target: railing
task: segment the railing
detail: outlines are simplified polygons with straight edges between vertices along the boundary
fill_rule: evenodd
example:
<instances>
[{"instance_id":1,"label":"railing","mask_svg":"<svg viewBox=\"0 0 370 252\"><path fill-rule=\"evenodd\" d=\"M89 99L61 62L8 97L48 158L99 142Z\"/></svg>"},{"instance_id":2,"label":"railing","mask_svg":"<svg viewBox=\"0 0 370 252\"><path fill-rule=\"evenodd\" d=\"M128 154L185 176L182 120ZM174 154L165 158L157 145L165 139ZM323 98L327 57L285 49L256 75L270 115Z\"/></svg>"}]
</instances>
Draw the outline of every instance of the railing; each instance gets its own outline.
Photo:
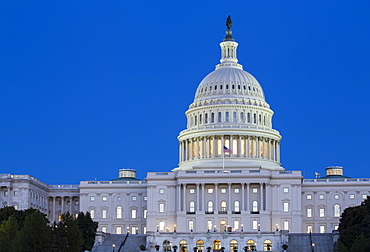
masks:
<instances>
[{"instance_id":1,"label":"railing","mask_svg":"<svg viewBox=\"0 0 370 252\"><path fill-rule=\"evenodd\" d=\"M121 249L124 245L129 235L129 233L127 232L124 240L123 241L120 245L119 250L118 248L117 252L120 252Z\"/></svg>"},{"instance_id":2,"label":"railing","mask_svg":"<svg viewBox=\"0 0 370 252\"><path fill-rule=\"evenodd\" d=\"M48 188L51 189L61 189L59 190L68 189L77 189L79 188L78 185L49 185Z\"/></svg>"},{"instance_id":3,"label":"railing","mask_svg":"<svg viewBox=\"0 0 370 252\"><path fill-rule=\"evenodd\" d=\"M343 182L347 183L356 182L370 182L370 179L368 178L359 178L355 179L351 178L336 178L330 179L318 178L316 179L305 179L304 178L303 183L319 183L336 182Z\"/></svg>"},{"instance_id":4,"label":"railing","mask_svg":"<svg viewBox=\"0 0 370 252\"><path fill-rule=\"evenodd\" d=\"M214 211L205 211L205 214L214 214Z\"/></svg>"},{"instance_id":5,"label":"railing","mask_svg":"<svg viewBox=\"0 0 370 252\"><path fill-rule=\"evenodd\" d=\"M218 211L218 214L227 214L227 211Z\"/></svg>"},{"instance_id":6,"label":"railing","mask_svg":"<svg viewBox=\"0 0 370 252\"><path fill-rule=\"evenodd\" d=\"M185 213L190 214L195 214L195 211L188 211Z\"/></svg>"},{"instance_id":7,"label":"railing","mask_svg":"<svg viewBox=\"0 0 370 252\"><path fill-rule=\"evenodd\" d=\"M144 181L82 181L79 183L84 184L145 184L148 182Z\"/></svg>"}]
</instances>

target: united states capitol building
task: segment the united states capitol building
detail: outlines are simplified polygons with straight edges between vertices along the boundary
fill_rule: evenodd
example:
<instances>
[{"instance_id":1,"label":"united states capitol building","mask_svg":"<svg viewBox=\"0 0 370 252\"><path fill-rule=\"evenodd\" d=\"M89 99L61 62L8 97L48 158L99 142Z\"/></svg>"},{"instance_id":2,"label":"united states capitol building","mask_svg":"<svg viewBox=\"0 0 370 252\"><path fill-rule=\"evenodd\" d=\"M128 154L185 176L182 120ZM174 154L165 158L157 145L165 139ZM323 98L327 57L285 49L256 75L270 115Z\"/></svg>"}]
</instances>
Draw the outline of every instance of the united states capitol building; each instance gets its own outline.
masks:
<instances>
[{"instance_id":1,"label":"united states capitol building","mask_svg":"<svg viewBox=\"0 0 370 252\"><path fill-rule=\"evenodd\" d=\"M62 213L69 212L75 214L81 211L89 211L93 219L99 222L99 232L114 234L146 234L146 245L149 251L155 251L155 245L160 245L162 251L169 251L174 244L183 252L192 251L195 246L200 251L207 251L208 246L214 251L219 251L223 246L227 252L237 247L241 252L245 246L249 250L280 250L283 244L289 244L289 233L330 233L338 228L340 216L345 208L358 205L370 194L370 180L363 178L351 178L344 176L342 167L327 167L325 176L305 180L301 171L286 170L280 162L280 133L272 127L272 118L274 113L267 102L262 87L259 82L238 63L237 54L238 43L233 39L230 20L228 22L226 36L220 44L221 50L221 59L215 70L207 75L200 83L195 93L194 101L186 112L187 128L179 133L179 162L178 167L167 172L148 172L145 180L137 179L135 169L119 169L118 178L107 181L81 181L79 185L49 185L29 175L0 174L0 182L1 188L0 207L13 206L17 209L35 208L46 214L51 222L59 219Z\"/></svg>"}]
</instances>

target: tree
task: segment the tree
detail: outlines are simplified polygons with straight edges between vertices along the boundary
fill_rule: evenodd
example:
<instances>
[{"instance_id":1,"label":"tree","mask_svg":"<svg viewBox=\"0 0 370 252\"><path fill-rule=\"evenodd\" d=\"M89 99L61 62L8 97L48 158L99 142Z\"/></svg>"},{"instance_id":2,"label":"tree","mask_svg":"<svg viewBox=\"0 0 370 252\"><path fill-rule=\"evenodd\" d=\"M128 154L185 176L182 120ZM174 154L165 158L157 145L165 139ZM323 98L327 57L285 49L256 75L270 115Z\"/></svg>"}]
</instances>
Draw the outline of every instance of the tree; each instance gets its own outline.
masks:
<instances>
[{"instance_id":1,"label":"tree","mask_svg":"<svg viewBox=\"0 0 370 252\"><path fill-rule=\"evenodd\" d=\"M16 239L18 232L18 224L16 219L14 216L10 216L9 218L0 225L0 247L2 252L12 252L16 251L17 240Z\"/></svg>"},{"instance_id":2,"label":"tree","mask_svg":"<svg viewBox=\"0 0 370 252\"><path fill-rule=\"evenodd\" d=\"M360 251L358 250L353 250L353 246L359 247L362 243L362 247L365 247L370 241L370 198L368 197L360 206L352 207L345 209L340 220L339 230L340 234L340 237L338 241L337 248L340 246L340 251Z\"/></svg>"},{"instance_id":3,"label":"tree","mask_svg":"<svg viewBox=\"0 0 370 252\"><path fill-rule=\"evenodd\" d=\"M68 212L61 215L61 221L58 223L54 223L54 229L55 244L54 251L61 252L77 252L81 251L84 242L82 233L78 226L76 219L74 218Z\"/></svg>"},{"instance_id":4,"label":"tree","mask_svg":"<svg viewBox=\"0 0 370 252\"><path fill-rule=\"evenodd\" d=\"M82 251L89 250L89 252L92 248L95 240L95 236L98 226L98 222L94 222L91 218L91 216L89 212L88 213L87 211L85 215L82 211L78 215L77 220L78 226L81 231L83 236L83 240Z\"/></svg>"},{"instance_id":5,"label":"tree","mask_svg":"<svg viewBox=\"0 0 370 252\"><path fill-rule=\"evenodd\" d=\"M19 251L23 252L35 252L50 251L53 247L53 240L52 231L45 216L40 211L35 211L29 215L25 219L24 224L22 228L19 232L17 238L18 243L19 247Z\"/></svg>"}]
</instances>

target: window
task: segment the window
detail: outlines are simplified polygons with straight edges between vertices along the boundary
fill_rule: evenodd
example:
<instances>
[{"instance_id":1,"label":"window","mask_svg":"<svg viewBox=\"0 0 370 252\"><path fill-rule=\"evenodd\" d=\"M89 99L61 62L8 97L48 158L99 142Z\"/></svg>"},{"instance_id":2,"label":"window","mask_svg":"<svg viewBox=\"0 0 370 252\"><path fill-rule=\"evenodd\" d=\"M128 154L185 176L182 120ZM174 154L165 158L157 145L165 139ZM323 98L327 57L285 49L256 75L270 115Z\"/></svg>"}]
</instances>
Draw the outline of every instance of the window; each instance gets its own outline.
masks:
<instances>
[{"instance_id":1,"label":"window","mask_svg":"<svg viewBox=\"0 0 370 252\"><path fill-rule=\"evenodd\" d=\"M239 201L235 201L234 204L234 211L236 212L240 212L240 206Z\"/></svg>"},{"instance_id":2,"label":"window","mask_svg":"<svg viewBox=\"0 0 370 252\"><path fill-rule=\"evenodd\" d=\"M95 201L95 196L90 196L90 201Z\"/></svg>"},{"instance_id":3,"label":"window","mask_svg":"<svg viewBox=\"0 0 370 252\"><path fill-rule=\"evenodd\" d=\"M107 197L105 196L103 196L102 199L102 201L107 201Z\"/></svg>"},{"instance_id":4,"label":"window","mask_svg":"<svg viewBox=\"0 0 370 252\"><path fill-rule=\"evenodd\" d=\"M195 213L195 202L194 201L190 201L189 206L189 210L191 213Z\"/></svg>"},{"instance_id":5,"label":"window","mask_svg":"<svg viewBox=\"0 0 370 252\"><path fill-rule=\"evenodd\" d=\"M18 206L17 205L13 205L14 209L17 210L18 210Z\"/></svg>"},{"instance_id":6,"label":"window","mask_svg":"<svg viewBox=\"0 0 370 252\"><path fill-rule=\"evenodd\" d=\"M233 112L233 121L236 122L237 122L237 113L235 112Z\"/></svg>"},{"instance_id":7,"label":"window","mask_svg":"<svg viewBox=\"0 0 370 252\"><path fill-rule=\"evenodd\" d=\"M164 231L165 229L165 225L164 221L160 221L158 226L160 231Z\"/></svg>"},{"instance_id":8,"label":"window","mask_svg":"<svg viewBox=\"0 0 370 252\"><path fill-rule=\"evenodd\" d=\"M252 193L258 193L258 188L252 188Z\"/></svg>"},{"instance_id":9,"label":"window","mask_svg":"<svg viewBox=\"0 0 370 252\"><path fill-rule=\"evenodd\" d=\"M215 116L214 118L214 113L211 113L211 123L214 123L215 119L214 121Z\"/></svg>"},{"instance_id":10,"label":"window","mask_svg":"<svg viewBox=\"0 0 370 252\"><path fill-rule=\"evenodd\" d=\"M319 230L320 228L320 233L325 233L325 226L324 225L320 225Z\"/></svg>"},{"instance_id":11,"label":"window","mask_svg":"<svg viewBox=\"0 0 370 252\"><path fill-rule=\"evenodd\" d=\"M284 230L289 230L289 221L285 220L283 223L283 226Z\"/></svg>"},{"instance_id":12,"label":"window","mask_svg":"<svg viewBox=\"0 0 370 252\"><path fill-rule=\"evenodd\" d=\"M206 112L205 117L205 122L207 125L208 121L208 114Z\"/></svg>"},{"instance_id":13,"label":"window","mask_svg":"<svg viewBox=\"0 0 370 252\"><path fill-rule=\"evenodd\" d=\"M188 228L189 230L193 230L194 228L194 221L193 220L189 220L188 223Z\"/></svg>"},{"instance_id":14,"label":"window","mask_svg":"<svg viewBox=\"0 0 370 252\"><path fill-rule=\"evenodd\" d=\"M221 118L222 120L221 116L221 112L218 112L218 122L221 122Z\"/></svg>"},{"instance_id":15,"label":"window","mask_svg":"<svg viewBox=\"0 0 370 252\"><path fill-rule=\"evenodd\" d=\"M312 198L312 195L308 194L307 196L306 194L306 199L309 200L313 199Z\"/></svg>"},{"instance_id":16,"label":"window","mask_svg":"<svg viewBox=\"0 0 370 252\"><path fill-rule=\"evenodd\" d=\"M18 196L18 191L14 191L14 196Z\"/></svg>"},{"instance_id":17,"label":"window","mask_svg":"<svg viewBox=\"0 0 370 252\"><path fill-rule=\"evenodd\" d=\"M349 197L351 199L355 199L355 195L354 194L350 194Z\"/></svg>"},{"instance_id":18,"label":"window","mask_svg":"<svg viewBox=\"0 0 370 252\"><path fill-rule=\"evenodd\" d=\"M258 212L258 203L256 200L252 202L252 211L254 212Z\"/></svg>"},{"instance_id":19,"label":"window","mask_svg":"<svg viewBox=\"0 0 370 252\"><path fill-rule=\"evenodd\" d=\"M104 233L106 233L106 226L102 226L101 231Z\"/></svg>"},{"instance_id":20,"label":"window","mask_svg":"<svg viewBox=\"0 0 370 252\"><path fill-rule=\"evenodd\" d=\"M165 212L164 207L165 207L164 203L160 203L159 206L159 211L160 213L164 213Z\"/></svg>"},{"instance_id":21,"label":"window","mask_svg":"<svg viewBox=\"0 0 370 252\"><path fill-rule=\"evenodd\" d=\"M307 228L307 233L312 233L312 225L308 225Z\"/></svg>"},{"instance_id":22,"label":"window","mask_svg":"<svg viewBox=\"0 0 370 252\"><path fill-rule=\"evenodd\" d=\"M187 245L187 241L185 240L181 240L179 244L180 244L180 248L179 251L184 252L188 252Z\"/></svg>"},{"instance_id":23,"label":"window","mask_svg":"<svg viewBox=\"0 0 370 252\"><path fill-rule=\"evenodd\" d=\"M107 210L102 210L102 217L103 219L107 218Z\"/></svg>"},{"instance_id":24,"label":"window","mask_svg":"<svg viewBox=\"0 0 370 252\"><path fill-rule=\"evenodd\" d=\"M250 113L247 113L247 122L250 123L251 121Z\"/></svg>"},{"instance_id":25,"label":"window","mask_svg":"<svg viewBox=\"0 0 370 252\"><path fill-rule=\"evenodd\" d=\"M244 117L244 113L242 112L240 112L240 121L243 122Z\"/></svg>"},{"instance_id":26,"label":"window","mask_svg":"<svg viewBox=\"0 0 370 252\"><path fill-rule=\"evenodd\" d=\"M337 205L334 205L334 217L340 217L340 213L341 213L340 209L340 205L339 204L335 204Z\"/></svg>"},{"instance_id":27,"label":"window","mask_svg":"<svg viewBox=\"0 0 370 252\"><path fill-rule=\"evenodd\" d=\"M253 230L257 230L258 226L258 221L257 220L253 220L252 223L252 228Z\"/></svg>"},{"instance_id":28,"label":"window","mask_svg":"<svg viewBox=\"0 0 370 252\"><path fill-rule=\"evenodd\" d=\"M226 188L221 188L221 193L224 194L227 192Z\"/></svg>"},{"instance_id":29,"label":"window","mask_svg":"<svg viewBox=\"0 0 370 252\"><path fill-rule=\"evenodd\" d=\"M131 199L132 201L136 201L137 199L137 197L136 196L132 196Z\"/></svg>"},{"instance_id":30,"label":"window","mask_svg":"<svg viewBox=\"0 0 370 252\"><path fill-rule=\"evenodd\" d=\"M147 212L146 208L143 212L143 217L146 218L147 218Z\"/></svg>"},{"instance_id":31,"label":"window","mask_svg":"<svg viewBox=\"0 0 370 252\"><path fill-rule=\"evenodd\" d=\"M233 225L234 230L238 230L239 228L239 220L234 220L234 227Z\"/></svg>"},{"instance_id":32,"label":"window","mask_svg":"<svg viewBox=\"0 0 370 252\"><path fill-rule=\"evenodd\" d=\"M270 251L272 247L272 243L270 239L269 241L268 239L264 241L264 251Z\"/></svg>"},{"instance_id":33,"label":"window","mask_svg":"<svg viewBox=\"0 0 370 252\"><path fill-rule=\"evenodd\" d=\"M196 193L195 192L195 189L191 188L190 190L189 188L189 193L192 194Z\"/></svg>"},{"instance_id":34,"label":"window","mask_svg":"<svg viewBox=\"0 0 370 252\"><path fill-rule=\"evenodd\" d=\"M228 122L229 122L229 112L226 112L225 115L225 121Z\"/></svg>"},{"instance_id":35,"label":"window","mask_svg":"<svg viewBox=\"0 0 370 252\"><path fill-rule=\"evenodd\" d=\"M143 234L146 234L147 233L147 229L145 225L143 228Z\"/></svg>"},{"instance_id":36,"label":"window","mask_svg":"<svg viewBox=\"0 0 370 252\"><path fill-rule=\"evenodd\" d=\"M210 195L211 194L213 193L213 188L208 188L207 191Z\"/></svg>"},{"instance_id":37,"label":"window","mask_svg":"<svg viewBox=\"0 0 370 252\"><path fill-rule=\"evenodd\" d=\"M227 211L226 208L226 201L222 201L221 204L221 211L225 211L223 212Z\"/></svg>"},{"instance_id":38,"label":"window","mask_svg":"<svg viewBox=\"0 0 370 252\"><path fill-rule=\"evenodd\" d=\"M144 201L147 201L147 196L144 196Z\"/></svg>"},{"instance_id":39,"label":"window","mask_svg":"<svg viewBox=\"0 0 370 252\"><path fill-rule=\"evenodd\" d=\"M120 197L121 196L117 197L117 201L121 201L123 199Z\"/></svg>"},{"instance_id":40,"label":"window","mask_svg":"<svg viewBox=\"0 0 370 252\"><path fill-rule=\"evenodd\" d=\"M90 214L92 219L96 218L95 217L95 210L90 210Z\"/></svg>"},{"instance_id":41,"label":"window","mask_svg":"<svg viewBox=\"0 0 370 252\"><path fill-rule=\"evenodd\" d=\"M116 234L122 234L122 227L118 226L116 228Z\"/></svg>"},{"instance_id":42,"label":"window","mask_svg":"<svg viewBox=\"0 0 370 252\"><path fill-rule=\"evenodd\" d=\"M335 199L339 199L339 195L337 193L334 197Z\"/></svg>"},{"instance_id":43,"label":"window","mask_svg":"<svg viewBox=\"0 0 370 252\"><path fill-rule=\"evenodd\" d=\"M137 227L133 226L131 228L131 232L132 234L136 234L137 232Z\"/></svg>"},{"instance_id":44,"label":"window","mask_svg":"<svg viewBox=\"0 0 370 252\"><path fill-rule=\"evenodd\" d=\"M338 230L339 226L340 225L335 225L334 228L334 230Z\"/></svg>"},{"instance_id":45,"label":"window","mask_svg":"<svg viewBox=\"0 0 370 252\"><path fill-rule=\"evenodd\" d=\"M237 251L238 251L238 244L237 240L231 240L229 246L230 246L229 250L230 252Z\"/></svg>"},{"instance_id":46,"label":"window","mask_svg":"<svg viewBox=\"0 0 370 252\"><path fill-rule=\"evenodd\" d=\"M307 208L307 212L306 217L311 218L312 216L312 209L311 208Z\"/></svg>"},{"instance_id":47,"label":"window","mask_svg":"<svg viewBox=\"0 0 370 252\"><path fill-rule=\"evenodd\" d=\"M285 212L289 212L289 203L288 202L284 202L283 205L283 211Z\"/></svg>"},{"instance_id":48,"label":"window","mask_svg":"<svg viewBox=\"0 0 370 252\"><path fill-rule=\"evenodd\" d=\"M240 189L238 188L234 188L234 193L239 193L240 191Z\"/></svg>"},{"instance_id":49,"label":"window","mask_svg":"<svg viewBox=\"0 0 370 252\"><path fill-rule=\"evenodd\" d=\"M319 217L325 217L325 209L324 208L320 208L319 211Z\"/></svg>"},{"instance_id":50,"label":"window","mask_svg":"<svg viewBox=\"0 0 370 252\"><path fill-rule=\"evenodd\" d=\"M116 209L116 218L122 218L122 207L120 206L119 205Z\"/></svg>"},{"instance_id":51,"label":"window","mask_svg":"<svg viewBox=\"0 0 370 252\"><path fill-rule=\"evenodd\" d=\"M207 211L209 212L213 212L213 202L212 201L208 201L207 207Z\"/></svg>"},{"instance_id":52,"label":"window","mask_svg":"<svg viewBox=\"0 0 370 252\"><path fill-rule=\"evenodd\" d=\"M132 209L131 212L131 218L136 219L137 217L137 210L136 209Z\"/></svg>"},{"instance_id":53,"label":"window","mask_svg":"<svg viewBox=\"0 0 370 252\"><path fill-rule=\"evenodd\" d=\"M164 194L165 190L164 189L160 189L159 192L160 194Z\"/></svg>"},{"instance_id":54,"label":"window","mask_svg":"<svg viewBox=\"0 0 370 252\"><path fill-rule=\"evenodd\" d=\"M287 187L283 188L283 192L286 193L290 192L289 191L289 189L290 188Z\"/></svg>"},{"instance_id":55,"label":"window","mask_svg":"<svg viewBox=\"0 0 370 252\"><path fill-rule=\"evenodd\" d=\"M323 200L324 199L324 195L322 194L320 194L319 197L320 200Z\"/></svg>"},{"instance_id":56,"label":"window","mask_svg":"<svg viewBox=\"0 0 370 252\"><path fill-rule=\"evenodd\" d=\"M362 199L367 199L367 195L365 194L363 194L362 197Z\"/></svg>"},{"instance_id":57,"label":"window","mask_svg":"<svg viewBox=\"0 0 370 252\"><path fill-rule=\"evenodd\" d=\"M212 220L208 220L207 223L207 228L208 230L212 230L213 226Z\"/></svg>"}]
</instances>

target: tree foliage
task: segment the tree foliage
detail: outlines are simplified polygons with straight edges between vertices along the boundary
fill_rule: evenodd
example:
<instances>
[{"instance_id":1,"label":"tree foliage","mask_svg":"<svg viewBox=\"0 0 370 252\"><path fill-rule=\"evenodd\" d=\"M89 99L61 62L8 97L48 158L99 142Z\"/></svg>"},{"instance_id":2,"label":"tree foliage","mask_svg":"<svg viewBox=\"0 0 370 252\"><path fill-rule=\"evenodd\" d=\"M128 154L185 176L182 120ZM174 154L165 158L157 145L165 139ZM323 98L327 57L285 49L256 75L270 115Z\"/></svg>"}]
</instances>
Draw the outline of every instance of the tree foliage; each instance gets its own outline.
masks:
<instances>
[{"instance_id":1,"label":"tree foliage","mask_svg":"<svg viewBox=\"0 0 370 252\"><path fill-rule=\"evenodd\" d=\"M82 232L79 228L76 219L74 218L67 212L61 216L61 221L55 224L54 225L55 248L55 251L62 252L77 252L82 250L82 246L84 242L83 239Z\"/></svg>"},{"instance_id":2,"label":"tree foliage","mask_svg":"<svg viewBox=\"0 0 370 252\"><path fill-rule=\"evenodd\" d=\"M18 228L18 224L16 219L14 216L10 216L7 220L3 221L1 225L0 226L0 245L1 251L6 252L11 252L16 251L17 240Z\"/></svg>"},{"instance_id":3,"label":"tree foliage","mask_svg":"<svg viewBox=\"0 0 370 252\"><path fill-rule=\"evenodd\" d=\"M79 229L83 232L82 233L84 242L82 246L83 251L92 249L95 239L95 235L98 227L98 223L93 221L89 212L85 212L87 213L85 215L82 211L78 214L77 221Z\"/></svg>"},{"instance_id":4,"label":"tree foliage","mask_svg":"<svg viewBox=\"0 0 370 252\"><path fill-rule=\"evenodd\" d=\"M360 206L352 207L345 209L340 220L339 230L340 236L336 247L338 252L353 251L370 251L370 198L368 197Z\"/></svg>"}]
</instances>

